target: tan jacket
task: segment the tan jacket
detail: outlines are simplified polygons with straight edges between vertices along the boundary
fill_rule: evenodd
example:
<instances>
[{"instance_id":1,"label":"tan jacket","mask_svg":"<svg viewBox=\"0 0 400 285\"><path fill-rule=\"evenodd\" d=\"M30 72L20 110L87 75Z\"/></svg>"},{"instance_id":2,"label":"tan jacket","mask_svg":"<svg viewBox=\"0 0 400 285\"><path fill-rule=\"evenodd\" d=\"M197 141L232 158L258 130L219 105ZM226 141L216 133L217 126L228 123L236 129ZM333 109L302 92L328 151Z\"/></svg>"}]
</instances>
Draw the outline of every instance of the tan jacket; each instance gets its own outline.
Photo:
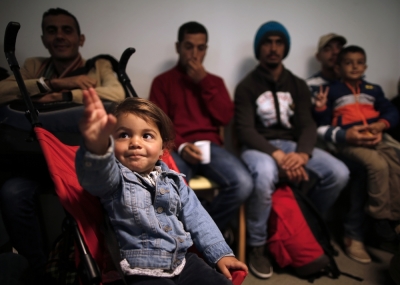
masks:
<instances>
[{"instance_id":1,"label":"tan jacket","mask_svg":"<svg viewBox=\"0 0 400 285\"><path fill-rule=\"evenodd\" d=\"M95 68L92 68L87 75L97 80L98 86L95 88L100 98L117 102L122 101L125 97L124 89L118 80L109 61L104 59L98 59L95 64ZM37 75L38 71L42 64L47 58L41 57L36 57L32 58L28 58L20 70L22 78L23 78L28 92L30 96L39 95L40 91L37 84L38 79ZM7 79L0 81L0 104L6 103L18 99L22 99L21 94L14 76L7 77ZM82 104L82 100L83 94L81 89L71 90L72 94L73 102Z\"/></svg>"}]
</instances>

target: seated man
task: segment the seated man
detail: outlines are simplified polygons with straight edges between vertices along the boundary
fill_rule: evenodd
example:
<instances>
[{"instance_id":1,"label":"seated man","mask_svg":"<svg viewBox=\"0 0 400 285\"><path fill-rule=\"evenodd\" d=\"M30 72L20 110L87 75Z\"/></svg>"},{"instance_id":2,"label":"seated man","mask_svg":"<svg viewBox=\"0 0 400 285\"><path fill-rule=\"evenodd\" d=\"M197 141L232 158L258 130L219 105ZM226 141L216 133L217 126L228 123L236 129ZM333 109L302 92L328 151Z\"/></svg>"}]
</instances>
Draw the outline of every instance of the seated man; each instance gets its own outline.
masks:
<instances>
[{"instance_id":1,"label":"seated man","mask_svg":"<svg viewBox=\"0 0 400 285\"><path fill-rule=\"evenodd\" d=\"M290 47L290 37L285 27L277 22L271 21L262 25L257 32L254 41L254 49L255 55L260 64L240 82L235 91L235 121L238 137L243 147L242 158L250 171L253 179L255 189L247 202L246 213L248 236L247 243L250 248L248 255L249 268L258 278L269 278L272 274L272 268L265 251L265 246L267 239L267 223L271 208L271 196L274 191L282 173L292 182L297 183L308 180L309 175L307 171L313 172L318 178L316 186L308 191L308 196L321 213L325 213L333 204L342 189L346 186L349 176L349 172L346 166L328 153L314 147L316 140L316 126L311 113L310 92L305 82L294 75L282 65L282 61L288 54Z\"/></svg>"},{"instance_id":2,"label":"seated man","mask_svg":"<svg viewBox=\"0 0 400 285\"><path fill-rule=\"evenodd\" d=\"M94 87L102 99L117 101L123 100L125 96L123 88L116 77L109 61L102 59L97 60L90 70L85 69L85 62L79 52L79 47L83 45L85 38L80 32L79 24L74 16L65 10L58 8L49 10L43 14L42 23L42 42L49 51L51 58L28 58L21 70L21 74L33 101L38 102L48 102L71 101L82 104L82 90ZM48 171L41 169L30 169L28 174L21 171L14 173L12 177L3 184L0 190L0 207L12 246L22 255L27 258L34 272L40 275L43 271L44 266L47 259L44 249L43 240L38 219L35 212L37 205L36 201L40 192L48 185L52 186L50 181L42 183L43 177ZM12 76L0 82L0 101L3 105L0 111L2 124L14 125L23 129L26 128L25 122L30 130L29 122L25 118L21 118L15 122L11 115L7 113L8 108L5 104L11 101L21 99L19 90L15 78ZM81 115L81 111L66 118L59 115L57 123L52 119L42 120L43 116L39 116L44 126L48 125L60 131L69 131L71 126L77 128L77 123ZM35 280L30 283L35 285Z\"/></svg>"},{"instance_id":3,"label":"seated man","mask_svg":"<svg viewBox=\"0 0 400 285\"><path fill-rule=\"evenodd\" d=\"M320 90L321 86L325 87L340 80L339 75L336 73L334 68L338 54L347 41L344 37L333 33L329 33L320 37L317 50L315 57L320 62L321 66L321 70L306 80L307 85L309 86L312 92L313 98L318 95Z\"/></svg>"},{"instance_id":4,"label":"seated man","mask_svg":"<svg viewBox=\"0 0 400 285\"><path fill-rule=\"evenodd\" d=\"M52 56L47 58L41 57L28 58L21 69L21 75L25 83L28 92L33 102L46 103L68 101L82 105L82 90L92 87L96 89L101 99L116 102L124 99L125 95L122 87L115 75L110 61L102 58L86 62L79 53L79 48L85 43L85 36L81 33L79 24L74 16L64 9L51 9L44 14L42 20L42 43ZM0 82L0 122L24 129L30 129L29 122L21 118L23 114L18 115L10 111L4 104L22 99L15 77L11 76ZM74 130L78 132L76 124L82 114L68 113L69 119L66 123L65 117L59 116L47 117L43 112L41 119L43 126L50 131L67 131ZM62 123L62 130L59 128Z\"/></svg>"},{"instance_id":5,"label":"seated man","mask_svg":"<svg viewBox=\"0 0 400 285\"><path fill-rule=\"evenodd\" d=\"M189 22L180 26L176 48L179 58L177 66L155 78L152 84L150 94L150 100L154 102L171 118L176 132L175 149L172 155L180 171L185 174L187 182L196 174L203 175L220 185L220 192L207 209L219 228L223 232L241 204L246 200L253 188L251 177L241 161L222 147L222 140L220 136L220 128L228 123L233 115L233 104L222 79L207 72L202 64L207 48L207 32L204 26L196 22ZM201 164L202 154L194 142L203 140L211 141L211 161L207 164Z\"/></svg>"}]
</instances>

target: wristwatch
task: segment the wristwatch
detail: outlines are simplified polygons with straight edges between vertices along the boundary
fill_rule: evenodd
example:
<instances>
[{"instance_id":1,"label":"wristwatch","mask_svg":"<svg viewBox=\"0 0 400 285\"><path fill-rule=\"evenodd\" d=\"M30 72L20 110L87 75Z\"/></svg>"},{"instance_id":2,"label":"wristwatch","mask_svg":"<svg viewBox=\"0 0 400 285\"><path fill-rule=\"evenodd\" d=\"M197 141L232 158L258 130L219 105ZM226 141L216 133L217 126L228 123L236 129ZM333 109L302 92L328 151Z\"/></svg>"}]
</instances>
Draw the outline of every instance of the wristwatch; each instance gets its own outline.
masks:
<instances>
[{"instance_id":1,"label":"wristwatch","mask_svg":"<svg viewBox=\"0 0 400 285\"><path fill-rule=\"evenodd\" d=\"M72 101L73 98L72 93L73 92L67 91L66 92L62 92L62 101Z\"/></svg>"}]
</instances>

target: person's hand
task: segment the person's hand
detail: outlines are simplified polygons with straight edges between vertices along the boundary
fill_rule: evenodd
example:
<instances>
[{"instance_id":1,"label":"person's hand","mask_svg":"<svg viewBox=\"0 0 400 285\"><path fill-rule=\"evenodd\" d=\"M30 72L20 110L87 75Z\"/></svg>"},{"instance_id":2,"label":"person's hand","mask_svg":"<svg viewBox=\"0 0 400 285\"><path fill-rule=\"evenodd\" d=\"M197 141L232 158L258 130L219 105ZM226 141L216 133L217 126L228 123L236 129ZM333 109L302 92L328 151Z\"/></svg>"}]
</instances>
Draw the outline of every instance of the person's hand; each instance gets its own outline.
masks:
<instances>
[{"instance_id":1,"label":"person's hand","mask_svg":"<svg viewBox=\"0 0 400 285\"><path fill-rule=\"evenodd\" d=\"M278 167L280 167L285 173L288 179L293 182L297 183L303 181L307 181L309 178L304 166L308 161L309 158L307 154L303 153L297 153L293 152L288 154L285 153L281 150L277 150L272 153L272 157L274 158L277 163Z\"/></svg>"},{"instance_id":2,"label":"person's hand","mask_svg":"<svg viewBox=\"0 0 400 285\"><path fill-rule=\"evenodd\" d=\"M320 85L319 90L319 92L315 98L315 107L318 108L322 108L326 106L328 94L329 92L329 87L327 86L324 91L323 89L324 89L322 85Z\"/></svg>"},{"instance_id":3,"label":"person's hand","mask_svg":"<svg viewBox=\"0 0 400 285\"><path fill-rule=\"evenodd\" d=\"M368 125L368 130L373 134L375 134L382 133L385 128L386 128L386 124L384 122L380 121L379 121Z\"/></svg>"},{"instance_id":4,"label":"person's hand","mask_svg":"<svg viewBox=\"0 0 400 285\"><path fill-rule=\"evenodd\" d=\"M383 133L381 132L373 135L375 138L372 142L372 144L370 145L374 146L378 144L378 143L382 141Z\"/></svg>"},{"instance_id":5,"label":"person's hand","mask_svg":"<svg viewBox=\"0 0 400 285\"><path fill-rule=\"evenodd\" d=\"M195 145L191 143L187 143L183 149L182 150L180 156L181 154L182 159L183 159L189 163L194 165L200 163L202 159L202 153L200 149Z\"/></svg>"},{"instance_id":6,"label":"person's hand","mask_svg":"<svg viewBox=\"0 0 400 285\"><path fill-rule=\"evenodd\" d=\"M309 179L308 173L307 172L303 166L300 166L300 167L293 169L288 169L284 170L288 179L293 182L295 183L299 183L303 181L308 181Z\"/></svg>"},{"instance_id":7,"label":"person's hand","mask_svg":"<svg viewBox=\"0 0 400 285\"><path fill-rule=\"evenodd\" d=\"M187 68L187 73L190 78L196 83L199 83L207 74L202 63L198 60L192 59L188 61Z\"/></svg>"},{"instance_id":8,"label":"person's hand","mask_svg":"<svg viewBox=\"0 0 400 285\"><path fill-rule=\"evenodd\" d=\"M281 167L286 170L287 169L296 169L300 167L301 166L305 166L307 163L309 159L309 157L306 153L302 153L293 152L286 154L286 155L282 161L281 163Z\"/></svg>"},{"instance_id":9,"label":"person's hand","mask_svg":"<svg viewBox=\"0 0 400 285\"><path fill-rule=\"evenodd\" d=\"M93 88L89 88L89 90L83 90L83 96L84 112L79 124L79 128L84 140L87 150L94 154L100 155L105 154L109 146L109 136L113 131L116 124L117 120L112 114L107 114L101 101Z\"/></svg>"},{"instance_id":10,"label":"person's hand","mask_svg":"<svg viewBox=\"0 0 400 285\"><path fill-rule=\"evenodd\" d=\"M42 103L48 103L52 102L63 101L63 99L62 92L54 92L52 93L48 93L44 95L37 96L31 97L31 99L33 102Z\"/></svg>"},{"instance_id":11,"label":"person's hand","mask_svg":"<svg viewBox=\"0 0 400 285\"><path fill-rule=\"evenodd\" d=\"M248 273L248 269L246 265L234 257L226 256L227 257L222 257L216 264L221 273L230 280L232 280L232 276L231 275L230 270L242 270Z\"/></svg>"},{"instance_id":12,"label":"person's hand","mask_svg":"<svg viewBox=\"0 0 400 285\"><path fill-rule=\"evenodd\" d=\"M51 83L47 85L50 85L55 91L68 90L79 89L86 90L90 88L95 88L97 83L96 79L90 78L89 76L85 75L80 75L78 76L69 77L63 78L59 78L51 79Z\"/></svg>"},{"instance_id":13,"label":"person's hand","mask_svg":"<svg viewBox=\"0 0 400 285\"><path fill-rule=\"evenodd\" d=\"M381 140L379 140L379 136L375 134L373 134L369 131L368 126L360 125L356 125L346 130L346 142L353 145L362 146L367 146L365 147L377 145L376 144Z\"/></svg>"}]
</instances>

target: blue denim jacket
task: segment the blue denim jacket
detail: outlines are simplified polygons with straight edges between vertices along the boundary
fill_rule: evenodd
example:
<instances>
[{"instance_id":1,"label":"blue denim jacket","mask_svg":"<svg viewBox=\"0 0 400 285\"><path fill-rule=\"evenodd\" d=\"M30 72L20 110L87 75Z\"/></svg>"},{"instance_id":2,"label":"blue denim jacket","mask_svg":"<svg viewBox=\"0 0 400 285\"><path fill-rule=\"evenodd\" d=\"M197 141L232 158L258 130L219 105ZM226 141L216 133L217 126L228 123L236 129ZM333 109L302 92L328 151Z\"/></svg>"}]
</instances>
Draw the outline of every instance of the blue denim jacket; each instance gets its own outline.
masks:
<instances>
[{"instance_id":1,"label":"blue denim jacket","mask_svg":"<svg viewBox=\"0 0 400 285\"><path fill-rule=\"evenodd\" d=\"M101 198L101 202L108 213L119 243L122 258L126 258L131 267L150 268L173 270L180 265L188 249L194 242L196 247L205 257L209 263L214 264L222 257L232 253L215 223L199 202L193 190L189 188L183 180L182 175L170 170L161 160L156 164L161 166L162 171L158 177L155 188L137 173L133 172L121 164L115 157L113 151L114 141L106 154L101 156L90 154L82 144L77 152L75 164L79 182L90 193Z\"/></svg>"}]
</instances>

